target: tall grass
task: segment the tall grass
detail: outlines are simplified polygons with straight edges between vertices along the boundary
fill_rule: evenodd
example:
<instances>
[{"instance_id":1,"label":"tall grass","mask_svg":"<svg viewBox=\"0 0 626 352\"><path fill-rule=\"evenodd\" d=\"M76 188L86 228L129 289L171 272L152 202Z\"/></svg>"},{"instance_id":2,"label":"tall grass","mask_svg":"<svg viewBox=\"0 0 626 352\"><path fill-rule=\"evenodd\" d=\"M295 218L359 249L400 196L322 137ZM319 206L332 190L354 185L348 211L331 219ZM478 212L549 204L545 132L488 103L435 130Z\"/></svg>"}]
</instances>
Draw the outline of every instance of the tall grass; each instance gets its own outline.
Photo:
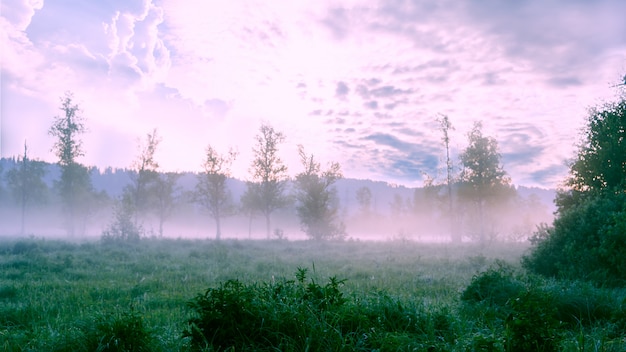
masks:
<instances>
[{"instance_id":1,"label":"tall grass","mask_svg":"<svg viewBox=\"0 0 626 352\"><path fill-rule=\"evenodd\" d=\"M484 350L503 351L514 350L511 318L520 317L527 320L542 312L554 319L554 344L546 346L561 350L586 351L598 350L617 351L625 349L626 293L619 289L602 289L580 283L552 281L531 277L523 273L518 264L526 246L513 244L495 244L488 248L471 245L423 244L408 242L325 242L173 240L142 240L137 243L75 243L38 239L0 241L0 351L142 351L186 351L205 345L207 350L224 350L229 346L287 350L438 350L461 351ZM250 326L239 325L240 335L250 339L227 343L208 334L194 336L194 324L199 327L202 317L190 302L204 296L207 304L229 290L242 295L231 298L244 299L245 314L255 317ZM504 287L512 288L502 297L493 296ZM551 297L545 303L534 293ZM309 268L304 275L299 275L298 268Z\"/></svg>"}]
</instances>

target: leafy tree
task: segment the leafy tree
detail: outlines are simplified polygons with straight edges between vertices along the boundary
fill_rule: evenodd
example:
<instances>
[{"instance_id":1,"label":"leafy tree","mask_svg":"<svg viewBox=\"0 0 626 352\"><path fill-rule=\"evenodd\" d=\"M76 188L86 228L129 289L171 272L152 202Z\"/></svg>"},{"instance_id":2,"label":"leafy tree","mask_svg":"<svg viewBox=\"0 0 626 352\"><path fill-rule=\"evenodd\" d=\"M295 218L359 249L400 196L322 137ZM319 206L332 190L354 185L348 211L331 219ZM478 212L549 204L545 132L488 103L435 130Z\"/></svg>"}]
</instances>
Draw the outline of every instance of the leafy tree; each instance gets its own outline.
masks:
<instances>
[{"instance_id":1,"label":"leafy tree","mask_svg":"<svg viewBox=\"0 0 626 352\"><path fill-rule=\"evenodd\" d=\"M366 217L370 215L371 211L372 195L371 191L368 186L364 186L357 189L356 194L356 198L359 205L359 209L360 213Z\"/></svg>"},{"instance_id":2,"label":"leafy tree","mask_svg":"<svg viewBox=\"0 0 626 352\"><path fill-rule=\"evenodd\" d=\"M285 138L283 134L274 130L271 126L264 124L260 127L260 133L255 137L256 143L255 147L253 148L254 156L251 169L253 182L247 182L246 198L253 202L249 203L254 205L258 211L264 215L266 220L266 230L267 238L270 239L271 214L276 210L282 208L287 205L289 200L284 193L287 176L286 177L287 168L278 155L278 145L283 142Z\"/></svg>"},{"instance_id":3,"label":"leafy tree","mask_svg":"<svg viewBox=\"0 0 626 352\"><path fill-rule=\"evenodd\" d=\"M148 211L154 208L154 195L159 177L157 170L159 165L154 158L158 145L161 141L157 134L157 130L155 129L146 135L146 139L144 143L139 143L139 153L132 166L134 173L131 174L131 184L126 187L124 191L128 196L131 203L127 210L132 211L135 223L138 224L140 217L145 215Z\"/></svg>"},{"instance_id":4,"label":"leafy tree","mask_svg":"<svg viewBox=\"0 0 626 352\"><path fill-rule=\"evenodd\" d=\"M478 211L479 231L479 238L481 242L485 242L485 209L488 203L507 198L511 196L510 180L501 165L497 142L494 138L484 136L482 132L482 123L476 122L473 128L468 135L469 144L460 156L463 167L461 175L461 181L465 187L462 188L464 196L475 204Z\"/></svg>"},{"instance_id":5,"label":"leafy tree","mask_svg":"<svg viewBox=\"0 0 626 352\"><path fill-rule=\"evenodd\" d=\"M322 171L319 162L315 161L314 156L306 154L303 147L299 145L299 153L304 170L295 177L296 198L298 203L296 209L303 230L311 239L318 240L338 238L345 236L345 225L338 220L338 199L333 184L342 177L339 163L331 163L327 170Z\"/></svg>"},{"instance_id":6,"label":"leafy tree","mask_svg":"<svg viewBox=\"0 0 626 352\"><path fill-rule=\"evenodd\" d=\"M206 158L203 164L203 171L198 176L198 181L194 193L194 197L195 201L207 209L215 221L216 227L216 239L219 240L221 236L221 218L232 214L234 209L231 194L227 186L227 179L231 174L230 168L238 153L232 149L226 154L219 154L213 147L209 145L206 150Z\"/></svg>"},{"instance_id":7,"label":"leafy tree","mask_svg":"<svg viewBox=\"0 0 626 352\"><path fill-rule=\"evenodd\" d=\"M572 279L583 279L590 280L600 285L626 286L626 262L623 258L626 250L626 241L624 236L626 224L626 99L623 95L618 101L590 109L586 128L576 156L570 166L570 174L566 181L567 190L560 190L557 196L558 215L552 226L534 237L535 247L530 255L524 258L524 265L532 271L548 276Z\"/></svg>"},{"instance_id":8,"label":"leafy tree","mask_svg":"<svg viewBox=\"0 0 626 352\"><path fill-rule=\"evenodd\" d=\"M177 173L170 172L163 174L159 174L155 181L154 187L155 209L156 214L159 221L159 236L163 237L163 226L165 221L170 217L176 206L178 201L177 192L179 189L177 186L177 182L181 175Z\"/></svg>"},{"instance_id":9,"label":"leafy tree","mask_svg":"<svg viewBox=\"0 0 626 352\"><path fill-rule=\"evenodd\" d=\"M570 175L566 182L569 187L569 191L561 191L557 200L559 211L566 210L572 205L582 200L587 196L601 192L618 192L626 190L626 99L590 109L583 140L579 146L577 155L570 166Z\"/></svg>"},{"instance_id":10,"label":"leafy tree","mask_svg":"<svg viewBox=\"0 0 626 352\"><path fill-rule=\"evenodd\" d=\"M25 142L24 147L24 153L18 162L18 166L10 170L7 174L7 181L15 200L19 203L21 211L21 223L20 232L23 236L25 229L25 220L27 208L35 202L46 199L47 187L42 179L45 174L45 164L38 161L29 159L27 145Z\"/></svg>"},{"instance_id":11,"label":"leafy tree","mask_svg":"<svg viewBox=\"0 0 626 352\"><path fill-rule=\"evenodd\" d=\"M68 235L73 236L77 233L78 219L83 220L83 230L86 217L89 210L88 204L93 193L93 189L88 169L75 160L84 154L80 136L86 132L83 117L79 115L80 111L78 105L74 104L72 93L68 92L61 99L61 108L63 115L54 118L53 124L49 130L49 134L57 139L53 146L52 150L59 159L58 163L61 169L61 177L55 184L63 203Z\"/></svg>"}]
</instances>

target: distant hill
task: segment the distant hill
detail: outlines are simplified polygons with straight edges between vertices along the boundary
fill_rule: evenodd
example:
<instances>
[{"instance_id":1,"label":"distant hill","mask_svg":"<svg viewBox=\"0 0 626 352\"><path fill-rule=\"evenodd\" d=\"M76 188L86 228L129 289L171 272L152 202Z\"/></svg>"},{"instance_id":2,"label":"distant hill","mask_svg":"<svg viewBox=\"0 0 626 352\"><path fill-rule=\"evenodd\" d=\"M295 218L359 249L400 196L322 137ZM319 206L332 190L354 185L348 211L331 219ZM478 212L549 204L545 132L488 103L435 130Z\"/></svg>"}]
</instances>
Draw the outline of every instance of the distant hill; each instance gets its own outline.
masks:
<instances>
[{"instance_id":1,"label":"distant hill","mask_svg":"<svg viewBox=\"0 0 626 352\"><path fill-rule=\"evenodd\" d=\"M368 187L372 194L372 210L381 214L387 214L390 206L397 194L404 200L413 198L415 188L393 185L383 181L378 181L346 178L337 181L336 187L341 206L351 211L357 208L356 191L362 187ZM107 168L101 171L96 168L90 168L93 186L98 191L105 191L112 199L122 194L124 187L130 183L132 170ZM534 193L551 212L555 211L554 201L556 190L522 186L516 186L518 194L523 198L527 198ZM234 199L239 199L246 189L245 181L232 178L227 181ZM190 191L194 189L196 182L196 174L187 172L182 174L178 182L183 191ZM47 163L45 181L49 187L53 186L55 180L59 178L60 170L57 164ZM1 158L0 167L3 173L0 177L0 184L5 185L4 174L18 164L15 158Z\"/></svg>"}]
</instances>

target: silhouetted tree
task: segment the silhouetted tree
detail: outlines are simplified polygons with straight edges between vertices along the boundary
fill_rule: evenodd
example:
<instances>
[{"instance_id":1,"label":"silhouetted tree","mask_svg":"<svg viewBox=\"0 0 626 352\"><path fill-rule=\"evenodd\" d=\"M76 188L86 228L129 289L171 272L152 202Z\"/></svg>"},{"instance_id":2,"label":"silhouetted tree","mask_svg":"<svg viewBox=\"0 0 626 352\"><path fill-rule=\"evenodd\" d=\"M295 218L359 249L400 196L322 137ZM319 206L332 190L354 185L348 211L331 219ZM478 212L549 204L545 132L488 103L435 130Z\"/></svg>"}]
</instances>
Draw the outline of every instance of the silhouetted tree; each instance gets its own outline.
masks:
<instances>
[{"instance_id":1,"label":"silhouetted tree","mask_svg":"<svg viewBox=\"0 0 626 352\"><path fill-rule=\"evenodd\" d=\"M320 163L315 160L313 155L306 155L304 149L300 144L299 153L304 171L296 175L295 182L297 204L296 209L303 230L309 238L317 240L343 238L345 235L345 226L338 218L339 202L336 194L336 190L333 186L336 181L342 177L339 164L337 163L331 163L328 169L322 172Z\"/></svg>"},{"instance_id":2,"label":"silhouetted tree","mask_svg":"<svg viewBox=\"0 0 626 352\"><path fill-rule=\"evenodd\" d=\"M20 234L24 235L25 225L26 210L33 202L46 200L47 192L47 187L42 178L45 174L45 164L35 160L28 159L28 150L26 142L24 145L24 154L18 160L18 165L14 168L8 171L7 176L7 183L16 201L19 205L21 210L21 221Z\"/></svg>"},{"instance_id":3,"label":"silhouetted tree","mask_svg":"<svg viewBox=\"0 0 626 352\"><path fill-rule=\"evenodd\" d=\"M256 143L255 147L253 148L254 156L251 169L252 174L252 181L247 183L247 188L245 197L250 200L257 210L265 216L266 222L266 230L267 238L270 238L271 215L276 209L280 209L287 205L289 200L284 194L287 177L286 175L287 169L278 155L278 145L283 142L285 138L283 134L274 130L271 126L264 124L260 127L260 133L255 137Z\"/></svg>"},{"instance_id":4,"label":"silhouetted tree","mask_svg":"<svg viewBox=\"0 0 626 352\"><path fill-rule=\"evenodd\" d=\"M86 206L93 194L93 189L90 176L87 168L77 162L77 158L84 155L80 136L86 132L84 118L79 115L80 109L72 100L73 96L69 91L61 99L61 108L63 115L54 118L53 124L49 130L49 134L57 139L53 146L52 150L59 159L58 163L61 169L61 177L55 184L63 203L68 235L75 236L79 219L85 220L90 207ZM84 229L84 222L82 228Z\"/></svg>"},{"instance_id":5,"label":"silhouetted tree","mask_svg":"<svg viewBox=\"0 0 626 352\"><path fill-rule=\"evenodd\" d=\"M468 135L468 140L469 144L460 156L461 161L463 165L461 176L463 195L472 201L477 208L479 221L479 238L481 242L485 242L485 208L488 202L495 200L501 197L507 197L512 195L510 185L510 181L500 162L501 157L498 151L497 141L493 138L484 136L482 132L482 123L476 122L473 128Z\"/></svg>"},{"instance_id":6,"label":"silhouetted tree","mask_svg":"<svg viewBox=\"0 0 626 352\"><path fill-rule=\"evenodd\" d=\"M215 222L216 226L216 239L219 240L221 236L221 218L230 215L234 214L234 207L231 194L226 182L231 173L230 168L238 153L232 149L226 154L219 154L213 147L209 145L206 150L206 158L203 164L203 172L199 173L194 195L194 200L208 210Z\"/></svg>"}]
</instances>

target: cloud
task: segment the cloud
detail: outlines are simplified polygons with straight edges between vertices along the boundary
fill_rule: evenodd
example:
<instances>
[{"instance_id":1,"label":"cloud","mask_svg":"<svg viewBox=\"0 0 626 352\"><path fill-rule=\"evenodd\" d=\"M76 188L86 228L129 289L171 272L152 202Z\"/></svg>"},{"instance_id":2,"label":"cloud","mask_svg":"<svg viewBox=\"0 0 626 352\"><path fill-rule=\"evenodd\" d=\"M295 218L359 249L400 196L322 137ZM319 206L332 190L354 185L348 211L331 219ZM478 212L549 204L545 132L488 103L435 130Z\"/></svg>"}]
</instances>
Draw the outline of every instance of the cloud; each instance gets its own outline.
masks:
<instances>
[{"instance_id":1,"label":"cloud","mask_svg":"<svg viewBox=\"0 0 626 352\"><path fill-rule=\"evenodd\" d=\"M378 109L378 102L374 100L370 101L369 101L365 103L364 102L364 106L369 109L375 110Z\"/></svg>"},{"instance_id":2,"label":"cloud","mask_svg":"<svg viewBox=\"0 0 626 352\"><path fill-rule=\"evenodd\" d=\"M343 98L344 97L348 94L350 90L346 83L340 81L340 82L337 83L337 87L335 91L335 96L339 98Z\"/></svg>"},{"instance_id":3,"label":"cloud","mask_svg":"<svg viewBox=\"0 0 626 352\"><path fill-rule=\"evenodd\" d=\"M564 181L564 176L567 172L568 168L563 164L553 164L540 169L530 173L527 181L540 185L552 184L556 186Z\"/></svg>"}]
</instances>

